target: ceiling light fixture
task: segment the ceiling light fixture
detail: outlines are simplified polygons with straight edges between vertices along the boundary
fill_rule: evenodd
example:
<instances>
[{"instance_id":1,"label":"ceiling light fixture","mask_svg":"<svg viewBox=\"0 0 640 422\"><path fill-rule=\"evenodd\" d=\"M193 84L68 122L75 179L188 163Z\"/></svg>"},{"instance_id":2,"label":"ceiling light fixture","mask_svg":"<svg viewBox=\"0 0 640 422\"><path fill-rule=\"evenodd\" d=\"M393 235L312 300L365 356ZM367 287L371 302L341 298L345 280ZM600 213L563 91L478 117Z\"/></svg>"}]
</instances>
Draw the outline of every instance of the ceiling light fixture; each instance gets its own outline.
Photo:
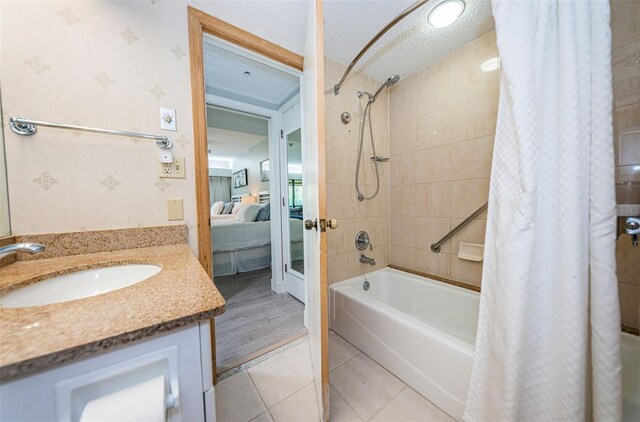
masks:
<instances>
[{"instance_id":1,"label":"ceiling light fixture","mask_svg":"<svg viewBox=\"0 0 640 422\"><path fill-rule=\"evenodd\" d=\"M461 0L445 0L432 9L427 18L428 22L435 28L443 28L448 26L455 22L462 14L465 8L465 3Z\"/></svg>"}]
</instances>

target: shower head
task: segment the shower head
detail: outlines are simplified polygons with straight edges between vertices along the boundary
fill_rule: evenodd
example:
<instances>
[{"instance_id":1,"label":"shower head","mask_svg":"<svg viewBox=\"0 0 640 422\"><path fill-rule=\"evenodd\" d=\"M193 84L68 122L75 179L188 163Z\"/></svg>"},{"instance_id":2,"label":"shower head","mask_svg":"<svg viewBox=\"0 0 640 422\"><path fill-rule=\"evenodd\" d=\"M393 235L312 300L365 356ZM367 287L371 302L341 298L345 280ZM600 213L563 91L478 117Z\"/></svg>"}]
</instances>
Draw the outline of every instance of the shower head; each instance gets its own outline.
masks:
<instances>
[{"instance_id":1,"label":"shower head","mask_svg":"<svg viewBox=\"0 0 640 422\"><path fill-rule=\"evenodd\" d=\"M397 74L392 77L388 78L384 85L388 88L393 85L400 81L400 75Z\"/></svg>"},{"instance_id":2,"label":"shower head","mask_svg":"<svg viewBox=\"0 0 640 422\"><path fill-rule=\"evenodd\" d=\"M369 95L369 102L372 103L376 100L379 94L386 88L388 88L400 81L400 76L397 74L392 77L389 77L381 86L376 92L373 96Z\"/></svg>"}]
</instances>

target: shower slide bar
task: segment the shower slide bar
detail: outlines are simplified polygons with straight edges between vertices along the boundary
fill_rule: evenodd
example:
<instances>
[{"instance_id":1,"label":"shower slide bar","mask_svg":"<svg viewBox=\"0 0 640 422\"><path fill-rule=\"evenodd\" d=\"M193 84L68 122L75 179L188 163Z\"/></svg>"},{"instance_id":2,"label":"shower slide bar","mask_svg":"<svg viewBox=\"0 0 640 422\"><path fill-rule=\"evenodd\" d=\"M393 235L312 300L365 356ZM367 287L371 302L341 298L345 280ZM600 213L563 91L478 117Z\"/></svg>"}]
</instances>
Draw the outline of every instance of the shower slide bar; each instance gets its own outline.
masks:
<instances>
[{"instance_id":1,"label":"shower slide bar","mask_svg":"<svg viewBox=\"0 0 640 422\"><path fill-rule=\"evenodd\" d=\"M438 242L431 244L430 249L435 253L439 253L441 250L441 246L454 235L467 225L474 219L484 212L488 207L488 202L480 207L443 237Z\"/></svg>"},{"instance_id":2,"label":"shower slide bar","mask_svg":"<svg viewBox=\"0 0 640 422\"><path fill-rule=\"evenodd\" d=\"M10 129L19 135L28 136L35 134L38 126L60 129L66 129L74 131L88 132L135 138L150 139L156 140L158 147L162 149L170 149L173 145L172 140L166 136L124 131L94 128L74 125L60 124L33 120L25 118L11 117L9 123Z\"/></svg>"},{"instance_id":3,"label":"shower slide bar","mask_svg":"<svg viewBox=\"0 0 640 422\"><path fill-rule=\"evenodd\" d=\"M372 38L369 42L358 54L352 61L341 78L338 84L335 84L333 88L334 92L334 95L338 95L341 87L349 73L366 52L387 32L398 23L414 11L431 0L419 0L407 8L398 15L388 24Z\"/></svg>"}]
</instances>

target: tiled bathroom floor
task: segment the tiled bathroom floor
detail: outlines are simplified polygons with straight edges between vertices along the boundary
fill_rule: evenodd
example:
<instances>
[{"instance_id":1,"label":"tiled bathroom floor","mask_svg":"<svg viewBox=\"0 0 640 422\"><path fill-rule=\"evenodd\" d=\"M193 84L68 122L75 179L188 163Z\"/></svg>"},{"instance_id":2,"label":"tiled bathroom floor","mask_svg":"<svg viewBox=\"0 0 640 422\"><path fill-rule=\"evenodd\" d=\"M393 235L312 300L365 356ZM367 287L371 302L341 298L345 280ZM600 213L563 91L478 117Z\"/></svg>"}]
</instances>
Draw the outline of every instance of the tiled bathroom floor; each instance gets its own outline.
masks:
<instances>
[{"instance_id":1,"label":"tiled bathroom floor","mask_svg":"<svg viewBox=\"0 0 640 422\"><path fill-rule=\"evenodd\" d=\"M249 368L219 382L216 389L217 422L244 422L255 421L296 422L319 421L314 381L307 340ZM330 414L332 422L351 422L374 421L382 422L435 421L452 422L452 418L335 333L329 332Z\"/></svg>"}]
</instances>

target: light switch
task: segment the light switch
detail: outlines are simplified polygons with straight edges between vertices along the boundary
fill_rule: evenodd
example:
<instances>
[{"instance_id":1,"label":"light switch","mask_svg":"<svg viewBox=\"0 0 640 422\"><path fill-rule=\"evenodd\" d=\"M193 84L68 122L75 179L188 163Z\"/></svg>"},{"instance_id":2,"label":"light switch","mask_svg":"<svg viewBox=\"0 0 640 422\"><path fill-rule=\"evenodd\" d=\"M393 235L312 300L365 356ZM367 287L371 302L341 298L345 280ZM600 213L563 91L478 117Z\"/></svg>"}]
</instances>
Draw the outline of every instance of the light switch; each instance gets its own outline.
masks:
<instances>
[{"instance_id":1,"label":"light switch","mask_svg":"<svg viewBox=\"0 0 640 422\"><path fill-rule=\"evenodd\" d=\"M176 113L175 109L161 108L160 109L160 117L161 129L176 131Z\"/></svg>"},{"instance_id":2,"label":"light switch","mask_svg":"<svg viewBox=\"0 0 640 422\"><path fill-rule=\"evenodd\" d=\"M176 199L167 199L168 220L183 220L183 198L178 198Z\"/></svg>"}]
</instances>

